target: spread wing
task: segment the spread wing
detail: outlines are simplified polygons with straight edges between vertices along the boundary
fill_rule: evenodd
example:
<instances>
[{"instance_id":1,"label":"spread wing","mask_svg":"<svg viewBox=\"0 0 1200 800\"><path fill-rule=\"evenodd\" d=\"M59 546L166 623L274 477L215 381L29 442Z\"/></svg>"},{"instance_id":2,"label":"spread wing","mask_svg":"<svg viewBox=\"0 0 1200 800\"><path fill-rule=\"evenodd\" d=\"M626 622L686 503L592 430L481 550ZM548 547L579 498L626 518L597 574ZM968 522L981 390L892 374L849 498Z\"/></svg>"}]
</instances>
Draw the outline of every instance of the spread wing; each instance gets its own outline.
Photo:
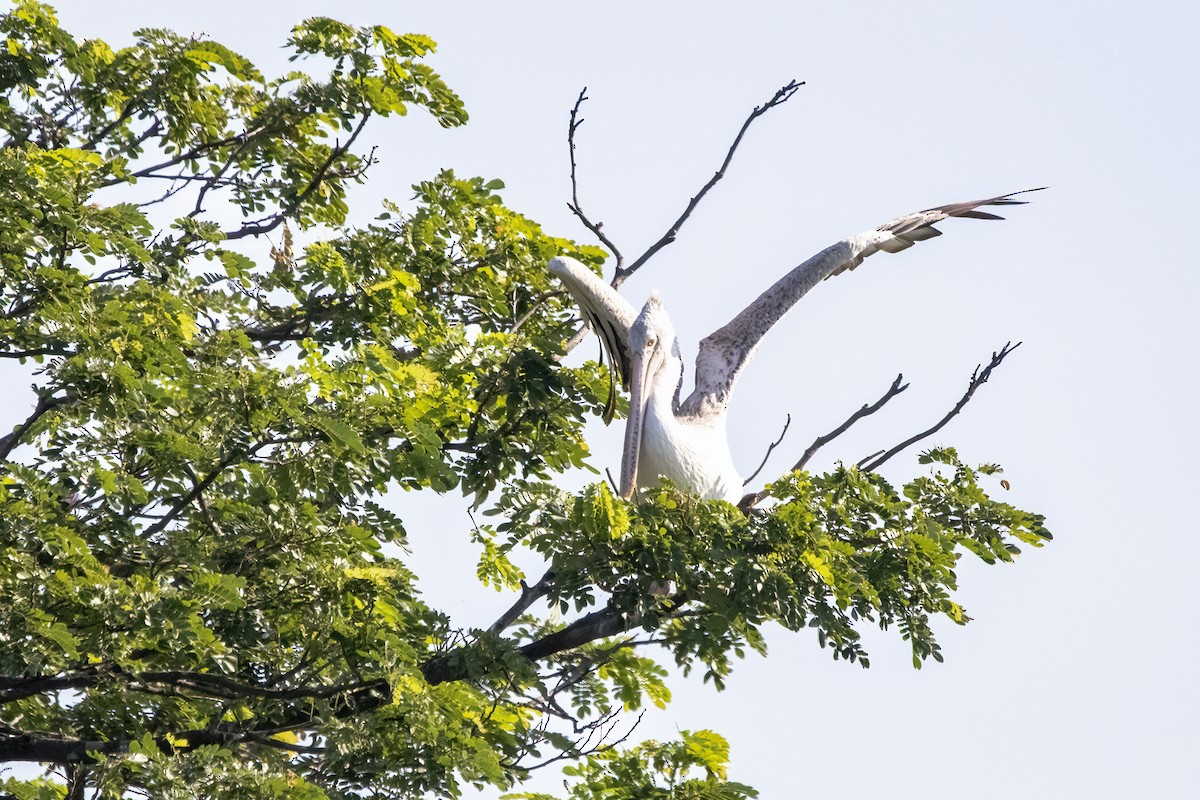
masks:
<instances>
[{"instance_id":1,"label":"spread wing","mask_svg":"<svg viewBox=\"0 0 1200 800\"><path fill-rule=\"evenodd\" d=\"M582 316L597 335L610 366L610 392L604 415L605 423L612 422L617 394L617 380L628 389L629 367L628 332L637 315L633 306L611 287L580 262L570 257L556 257L549 262L548 269L562 281L578 305Z\"/></svg>"},{"instance_id":2,"label":"spread wing","mask_svg":"<svg viewBox=\"0 0 1200 800\"><path fill-rule=\"evenodd\" d=\"M762 337L793 305L820 281L855 268L868 256L880 251L895 253L910 247L915 243L941 235L932 225L953 216L997 221L1003 217L979 209L983 206L1001 206L1022 204L1027 201L1012 199L1016 194L1040 190L1032 189L977 201L951 204L910 214L888 222L876 229L843 240L827 248L790 271L727 324L701 342L696 362L696 388L681 406L682 414L710 414L724 407L734 384L753 355Z\"/></svg>"}]
</instances>

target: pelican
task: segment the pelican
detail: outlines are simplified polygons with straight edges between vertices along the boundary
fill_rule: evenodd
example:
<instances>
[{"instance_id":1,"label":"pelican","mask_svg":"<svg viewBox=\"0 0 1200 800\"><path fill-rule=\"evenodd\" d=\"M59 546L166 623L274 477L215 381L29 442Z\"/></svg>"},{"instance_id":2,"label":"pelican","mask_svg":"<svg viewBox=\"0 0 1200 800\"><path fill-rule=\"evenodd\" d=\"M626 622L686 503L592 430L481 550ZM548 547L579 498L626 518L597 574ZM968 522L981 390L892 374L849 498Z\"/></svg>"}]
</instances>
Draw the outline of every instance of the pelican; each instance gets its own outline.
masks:
<instances>
[{"instance_id":1,"label":"pelican","mask_svg":"<svg viewBox=\"0 0 1200 800\"><path fill-rule=\"evenodd\" d=\"M841 240L797 266L722 327L701 341L695 364L695 389L681 401L684 365L674 327L659 293L653 292L639 311L583 264L567 256L551 259L547 268L563 282L598 337L610 363L611 394L605 422L611 421L617 380L630 390L630 407L625 429L619 490L625 498L665 477L707 499L721 499L736 503L742 495L743 481L734 465L726 432L726 421L732 389L767 331L818 282L856 268L865 258L879 251L895 253L942 234L932 225L954 216L995 221L1003 218L980 207L1025 204L1013 197L1037 188L976 201L946 205L902 216L872 230Z\"/></svg>"}]
</instances>

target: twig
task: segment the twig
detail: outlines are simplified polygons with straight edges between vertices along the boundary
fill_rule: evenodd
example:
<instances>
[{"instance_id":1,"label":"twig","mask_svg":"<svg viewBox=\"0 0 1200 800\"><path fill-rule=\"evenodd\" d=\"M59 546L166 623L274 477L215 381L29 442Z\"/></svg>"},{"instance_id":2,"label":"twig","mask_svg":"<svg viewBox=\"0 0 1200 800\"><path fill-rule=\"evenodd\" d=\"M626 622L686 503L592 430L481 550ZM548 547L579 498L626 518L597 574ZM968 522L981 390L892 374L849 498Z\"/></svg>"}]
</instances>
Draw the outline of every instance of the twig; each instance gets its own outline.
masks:
<instances>
[{"instance_id":1,"label":"twig","mask_svg":"<svg viewBox=\"0 0 1200 800\"><path fill-rule=\"evenodd\" d=\"M873 404L865 404L834 430L822 436L817 437L797 462L791 468L791 472L802 469L819 449L842 434L861 418L873 414L894 397L908 388L908 384L902 384L903 375L899 373L888 390ZM746 513L770 494L764 490L759 492L745 495L738 503L738 508ZM757 471L744 483L749 483L758 473ZM867 457L869 459L883 452L880 451Z\"/></svg>"},{"instance_id":2,"label":"twig","mask_svg":"<svg viewBox=\"0 0 1200 800\"><path fill-rule=\"evenodd\" d=\"M336 142L323 164L317 169L307 187L290 203L286 207L275 214L258 221L246 224L236 230L224 232L225 239L232 240L270 232L284 222L286 218L295 213L312 194L325 180L329 169L335 161L349 151L371 117L370 112L365 112L344 145Z\"/></svg>"},{"instance_id":3,"label":"twig","mask_svg":"<svg viewBox=\"0 0 1200 800\"><path fill-rule=\"evenodd\" d=\"M936 433L961 411L970 400L977 389L987 382L994 368L1000 365L1006 356L1022 344L1019 342L1014 346L1009 341L998 352L994 352L988 365L981 370L982 365L977 365L971 377L967 390L956 404L940 421L930 428L907 439L866 464L859 467L864 471L873 471L898 453L910 446Z\"/></svg>"},{"instance_id":4,"label":"twig","mask_svg":"<svg viewBox=\"0 0 1200 800\"><path fill-rule=\"evenodd\" d=\"M873 414L894 397L908 388L909 384L902 384L903 378L902 372L896 378L882 397L872 405L865 404L836 429L825 435L817 437L800 459L792 468L792 472L802 469L816 452L822 447L842 434L861 418Z\"/></svg>"},{"instance_id":5,"label":"twig","mask_svg":"<svg viewBox=\"0 0 1200 800\"><path fill-rule=\"evenodd\" d=\"M856 463L856 467L860 469L867 463L878 456L882 455L885 451L881 449L874 452L862 458Z\"/></svg>"},{"instance_id":6,"label":"twig","mask_svg":"<svg viewBox=\"0 0 1200 800\"><path fill-rule=\"evenodd\" d=\"M212 515L204 498L204 492L202 491L196 495L195 500L210 527L218 536L223 538L226 535ZM199 484L200 480L190 466L185 464L184 468L194 485Z\"/></svg>"},{"instance_id":7,"label":"twig","mask_svg":"<svg viewBox=\"0 0 1200 800\"><path fill-rule=\"evenodd\" d=\"M780 435L774 442L769 445L763 458L756 470L747 478L743 482L743 487L755 479L765 466L773 450L781 443L789 428L791 420L790 414L787 414L786 420Z\"/></svg>"},{"instance_id":8,"label":"twig","mask_svg":"<svg viewBox=\"0 0 1200 800\"><path fill-rule=\"evenodd\" d=\"M251 458L264 448L270 446L307 441L303 438L284 437L263 440L245 450L236 450L220 461L216 467L203 479L198 482L194 482L193 489L155 523L141 532L141 536L147 539L162 531L209 488L226 469L244 459Z\"/></svg>"},{"instance_id":9,"label":"twig","mask_svg":"<svg viewBox=\"0 0 1200 800\"><path fill-rule=\"evenodd\" d=\"M567 206L615 257L617 274L620 274L623 264L623 256L617 247L602 230L603 222L593 223L582 209L578 195L578 190L575 136L576 131L582 124L584 120L579 118L578 114L583 102L588 99L586 95L587 87L583 87L570 113L568 135L568 140L570 159L570 175L572 194L572 200Z\"/></svg>"},{"instance_id":10,"label":"twig","mask_svg":"<svg viewBox=\"0 0 1200 800\"><path fill-rule=\"evenodd\" d=\"M583 739L573 742L570 748L537 764L521 768L526 773L543 768L561 760L577 759L583 756L592 755L614 749L627 741L641 723L645 713L643 710L624 734L616 738L610 738L618 723L617 712L613 712L601 718L588 727L588 731ZM599 741L593 745L597 732L599 732Z\"/></svg>"},{"instance_id":11,"label":"twig","mask_svg":"<svg viewBox=\"0 0 1200 800\"><path fill-rule=\"evenodd\" d=\"M754 108L745 121L727 152L722 164L700 191L691 198L686 208L662 237L648 248L642 255L627 268L621 267L620 260L612 282L614 288L618 287L661 249L674 241L682 225L686 222L705 195L723 178L741 141L752 123L766 112L790 99L804 83L792 80L775 92L767 102Z\"/></svg>"}]
</instances>

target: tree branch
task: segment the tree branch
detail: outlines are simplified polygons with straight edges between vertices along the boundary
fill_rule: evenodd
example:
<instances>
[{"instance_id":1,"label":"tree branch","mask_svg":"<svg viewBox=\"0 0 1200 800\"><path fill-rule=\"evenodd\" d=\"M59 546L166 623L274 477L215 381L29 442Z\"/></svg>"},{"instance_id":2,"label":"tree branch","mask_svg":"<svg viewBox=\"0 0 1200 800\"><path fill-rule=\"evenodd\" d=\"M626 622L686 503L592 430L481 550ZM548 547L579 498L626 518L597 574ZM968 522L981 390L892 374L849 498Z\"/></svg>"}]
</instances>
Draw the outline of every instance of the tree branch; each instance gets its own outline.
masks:
<instances>
[{"instance_id":1,"label":"tree branch","mask_svg":"<svg viewBox=\"0 0 1200 800\"><path fill-rule=\"evenodd\" d=\"M903 375L899 373L888 390L873 404L865 404L834 430L822 436L817 437L797 462L791 467L790 472L802 469L819 449L844 433L859 420L874 413L894 397L908 388L908 384L902 384ZM757 493L748 494L739 501L738 506L743 512L747 512L769 495L765 490ZM758 474L757 470L746 483Z\"/></svg>"},{"instance_id":2,"label":"tree branch","mask_svg":"<svg viewBox=\"0 0 1200 800\"><path fill-rule=\"evenodd\" d=\"M19 443L21 438L43 415L67 402L66 398L56 398L45 395L39 395L35 408L28 418L12 431L0 438L0 462L6 461L9 455Z\"/></svg>"},{"instance_id":3,"label":"tree branch","mask_svg":"<svg viewBox=\"0 0 1200 800\"><path fill-rule=\"evenodd\" d=\"M526 585L524 581L521 582L522 590L521 594L517 601L488 628L489 633L498 634L506 629L532 605L547 594L553 586L554 572L548 569L543 576L531 587Z\"/></svg>"},{"instance_id":4,"label":"tree branch","mask_svg":"<svg viewBox=\"0 0 1200 800\"><path fill-rule=\"evenodd\" d=\"M773 450L781 443L787 432L790 426L791 418L790 414L787 414L785 424L778 438L772 443L768 447L764 456L759 465L750 476L743 481L743 487L755 479L765 466Z\"/></svg>"},{"instance_id":5,"label":"tree branch","mask_svg":"<svg viewBox=\"0 0 1200 800\"><path fill-rule=\"evenodd\" d=\"M249 223L233 231L223 232L227 241L269 232L273 230L298 209L324 181L328 170L336 160L348 152L364 128L371 116L370 112L365 112L344 145L336 142L329 155L314 174L312 179L301 193L283 209L271 216L256 222Z\"/></svg>"},{"instance_id":6,"label":"tree branch","mask_svg":"<svg viewBox=\"0 0 1200 800\"><path fill-rule=\"evenodd\" d=\"M803 469L812 456L822 447L845 432L859 420L874 413L894 397L908 388L910 384L902 384L903 378L902 372L896 378L886 392L873 404L869 405L865 404L837 428L825 435L817 437L796 464L792 467L792 471Z\"/></svg>"},{"instance_id":7,"label":"tree branch","mask_svg":"<svg viewBox=\"0 0 1200 800\"><path fill-rule=\"evenodd\" d=\"M864 471L873 471L898 453L910 446L936 433L964 408L979 387L986 383L994 369L1001 364L1007 355L1020 346L1021 342L1013 345L1009 341L998 352L994 352L988 365L981 370L982 365L977 365L971 377L967 390L957 403L940 421L930 428L913 436L878 456L869 456L857 465Z\"/></svg>"},{"instance_id":8,"label":"tree branch","mask_svg":"<svg viewBox=\"0 0 1200 800\"><path fill-rule=\"evenodd\" d=\"M0 358L15 359L21 359L30 357L50 355L51 356L64 356L73 355L72 351L66 349L53 347L42 347L28 350L0 352Z\"/></svg>"},{"instance_id":9,"label":"tree branch","mask_svg":"<svg viewBox=\"0 0 1200 800\"><path fill-rule=\"evenodd\" d=\"M570 175L572 195L572 202L568 203L568 207L615 257L617 275L621 272L624 261L623 256L616 246L602 230L603 222L593 223L582 209L578 195L577 168L576 156L575 133L585 120L578 118L578 114L583 102L588 99L586 95L587 87L583 87L570 113L568 135L568 140L570 159Z\"/></svg>"},{"instance_id":10,"label":"tree branch","mask_svg":"<svg viewBox=\"0 0 1200 800\"><path fill-rule=\"evenodd\" d=\"M349 684L276 690L241 683L222 676L201 673L153 672L132 676L149 686L159 683L186 689L228 690L248 695L280 700L297 699L310 702L285 709L277 720L261 720L255 728L238 728L235 723L220 723L217 727L160 737L156 741L165 752L184 752L209 744L229 746L288 730L305 729L323 717L322 711L311 703L313 699L337 700L332 717L346 718L371 711L388 704L393 694L386 679L380 678ZM94 741L29 734L0 734L0 761L29 761L63 764L78 763L90 758L89 753L118 754L128 751L130 740ZM609 607L586 615L564 628L518 649L518 653L535 662L599 639L619 634L637 625L639 620ZM457 658L463 647L429 659L421 665L421 671L430 686L469 678L467 669ZM88 671L73 675L34 679L47 688L83 688L98 683L101 673ZM12 691L28 679L0 680L0 687ZM681 593L667 601L677 605L687 600Z\"/></svg>"},{"instance_id":11,"label":"tree branch","mask_svg":"<svg viewBox=\"0 0 1200 800\"><path fill-rule=\"evenodd\" d=\"M138 108L138 103L142 99L142 95L136 95L128 101L120 114L108 124L79 146L81 150L92 150L105 138L123 123L130 119Z\"/></svg>"},{"instance_id":12,"label":"tree branch","mask_svg":"<svg viewBox=\"0 0 1200 800\"><path fill-rule=\"evenodd\" d=\"M0 703L11 702L35 695L65 690L90 688L106 680L123 679L131 689L151 688L156 685L230 699L253 697L278 700L307 699L326 699L357 691L373 684L369 682L312 686L303 685L285 689L279 689L241 682L218 674L177 671L126 672L119 669L95 667L64 675L42 676L0 677Z\"/></svg>"},{"instance_id":13,"label":"tree branch","mask_svg":"<svg viewBox=\"0 0 1200 800\"><path fill-rule=\"evenodd\" d=\"M766 112L790 99L804 83L793 80L780 88L764 105L755 107L745 121L727 152L722 164L700 191L692 197L685 209L663 236L651 246L627 268L618 267L612 283L614 288L618 287L660 250L674 241L681 227L689 218L702 199L724 176L740 143L752 123Z\"/></svg>"},{"instance_id":14,"label":"tree branch","mask_svg":"<svg viewBox=\"0 0 1200 800\"><path fill-rule=\"evenodd\" d=\"M154 177L174 177L155 175L159 171L195 159L206 152L239 142L247 141L268 129L269 125L265 123L253 129L229 136L219 140L199 144L187 151L160 163L142 169L120 178L114 178L103 181L99 186L104 187L128 182L129 178Z\"/></svg>"}]
</instances>

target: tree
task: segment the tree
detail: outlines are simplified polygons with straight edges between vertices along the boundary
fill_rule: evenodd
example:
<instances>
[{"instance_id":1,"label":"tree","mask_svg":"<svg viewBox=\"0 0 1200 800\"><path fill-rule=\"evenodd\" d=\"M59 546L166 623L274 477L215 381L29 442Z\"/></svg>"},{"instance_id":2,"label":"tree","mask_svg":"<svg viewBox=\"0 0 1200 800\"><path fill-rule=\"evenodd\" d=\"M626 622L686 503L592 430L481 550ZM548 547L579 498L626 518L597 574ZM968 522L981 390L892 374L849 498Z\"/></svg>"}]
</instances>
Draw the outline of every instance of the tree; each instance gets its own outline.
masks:
<instances>
[{"instance_id":1,"label":"tree","mask_svg":"<svg viewBox=\"0 0 1200 800\"><path fill-rule=\"evenodd\" d=\"M501 183L444 172L416 186L409 205L388 204L369 225L347 226L346 188L368 176L374 153L358 143L367 121L420 109L448 127L467 121L461 101L424 62L435 46L428 38L313 18L294 28L288 46L321 73L266 78L245 58L205 38L144 29L121 51L62 31L49 6L23 1L0 20L8 48L0 55L1 203L0 356L32 366L28 415L0 440L0 760L49 764L48 777L2 784L12 797L156 796L323 797L457 795L465 784L513 787L541 764L573 761L574 797L749 797L754 791L726 778L727 746L706 730L621 750L629 710L667 703L666 658L720 686L746 648L763 651L762 626L811 627L834 657L868 666L857 626L895 627L911 643L914 663L941 658L931 619L969 620L952 596L957 559L967 550L991 564L1050 537L1041 518L989 497L998 466L969 467L949 448L921 455L932 471L897 490L866 464L810 476L803 461L744 505L700 501L666 483L630 504L598 482L575 494L556 487L557 475L590 464L582 426L610 401L603 365L564 366L560 359L579 338L575 311L543 265L563 252L601 269L606 252L550 235L500 201ZM470 532L480 549L478 579L517 596L487 630L464 630L421 600L403 557L404 520L379 500L393 489L461 493L490 520ZM509 558L520 547L542 556L546 573L529 580ZM881 400L850 417L847 426L904 389L899 378ZM957 412L1008 349L973 378Z\"/></svg>"}]
</instances>

